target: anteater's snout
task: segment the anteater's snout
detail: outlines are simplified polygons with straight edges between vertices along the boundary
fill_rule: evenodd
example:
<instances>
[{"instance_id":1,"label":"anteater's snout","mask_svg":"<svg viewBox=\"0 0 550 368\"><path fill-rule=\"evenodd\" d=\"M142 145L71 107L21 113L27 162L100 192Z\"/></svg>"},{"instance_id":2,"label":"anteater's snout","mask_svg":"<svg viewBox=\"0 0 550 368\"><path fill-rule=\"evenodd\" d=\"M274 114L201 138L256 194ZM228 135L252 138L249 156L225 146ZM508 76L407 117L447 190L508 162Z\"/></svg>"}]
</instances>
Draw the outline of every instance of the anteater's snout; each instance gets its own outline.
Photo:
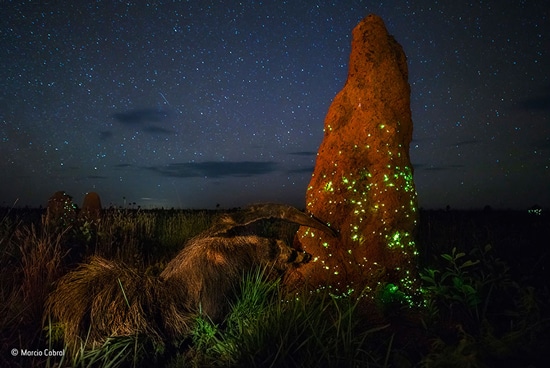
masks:
<instances>
[{"instance_id":1,"label":"anteater's snout","mask_svg":"<svg viewBox=\"0 0 550 368\"><path fill-rule=\"evenodd\" d=\"M303 259L301 263L306 263L310 262L311 258L312 260L312 255L306 252L303 252Z\"/></svg>"},{"instance_id":2,"label":"anteater's snout","mask_svg":"<svg viewBox=\"0 0 550 368\"><path fill-rule=\"evenodd\" d=\"M298 251L293 249L291 257L289 258L289 262L303 264L303 263L307 263L311 260L312 256L312 255L306 252Z\"/></svg>"}]
</instances>

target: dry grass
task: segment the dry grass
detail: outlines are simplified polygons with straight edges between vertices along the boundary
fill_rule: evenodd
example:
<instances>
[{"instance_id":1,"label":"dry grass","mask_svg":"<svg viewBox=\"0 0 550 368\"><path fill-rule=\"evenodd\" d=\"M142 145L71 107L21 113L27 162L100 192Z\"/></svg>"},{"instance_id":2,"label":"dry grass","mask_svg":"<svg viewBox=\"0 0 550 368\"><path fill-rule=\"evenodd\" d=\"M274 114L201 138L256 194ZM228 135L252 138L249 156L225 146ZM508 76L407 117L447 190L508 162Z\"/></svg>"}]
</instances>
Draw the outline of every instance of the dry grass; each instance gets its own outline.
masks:
<instances>
[{"instance_id":1,"label":"dry grass","mask_svg":"<svg viewBox=\"0 0 550 368\"><path fill-rule=\"evenodd\" d=\"M24 303L28 309L28 317L32 320L39 320L42 314L44 302L52 288L52 284L59 278L62 273L61 261L63 256L62 251L62 245L63 237L66 235L67 229L60 231L51 231L45 227L37 230L35 226L24 227L16 231L16 238L20 239L21 261L23 276L21 287L21 291Z\"/></svg>"},{"instance_id":2,"label":"dry grass","mask_svg":"<svg viewBox=\"0 0 550 368\"><path fill-rule=\"evenodd\" d=\"M0 305L0 342L3 348L13 348L15 341L27 348L32 349L40 344L42 328L42 319L44 303L54 283L62 274L61 262L63 257L62 244L68 230L59 230L51 228L43 221L40 227L33 224L19 224L3 233L0 240L2 251L0 259L2 270L2 286L0 291L2 298Z\"/></svg>"},{"instance_id":3,"label":"dry grass","mask_svg":"<svg viewBox=\"0 0 550 368\"><path fill-rule=\"evenodd\" d=\"M157 262L162 259L168 260L190 239L208 228L212 220L213 213L206 211L164 211L118 210L110 210L104 212L100 218L88 221L81 221L78 225L77 232L79 245L85 245L87 255L94 255L110 259L122 261L132 266L141 267L151 263Z\"/></svg>"}]
</instances>

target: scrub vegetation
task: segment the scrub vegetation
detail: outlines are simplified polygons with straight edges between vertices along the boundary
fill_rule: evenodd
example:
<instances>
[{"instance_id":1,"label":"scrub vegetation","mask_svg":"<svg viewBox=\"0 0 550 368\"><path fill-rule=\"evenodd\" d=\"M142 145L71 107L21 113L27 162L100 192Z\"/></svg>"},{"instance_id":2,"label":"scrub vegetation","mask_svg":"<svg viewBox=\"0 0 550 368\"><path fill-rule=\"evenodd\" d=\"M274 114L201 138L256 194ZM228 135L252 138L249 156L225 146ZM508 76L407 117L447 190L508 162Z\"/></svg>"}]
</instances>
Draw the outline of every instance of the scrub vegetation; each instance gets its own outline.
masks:
<instances>
[{"instance_id":1,"label":"scrub vegetation","mask_svg":"<svg viewBox=\"0 0 550 368\"><path fill-rule=\"evenodd\" d=\"M84 338L79 346L68 346L63 339L66 327L44 314L44 306L57 281L79 264L98 257L122 263L152 282L187 241L208 228L221 211L196 211L111 209L92 219L78 217L48 221L43 210L12 209L0 211L0 366L87 367L232 367L531 367L542 366L548 362L550 341L550 298L547 242L550 237L550 218L548 214L511 211L421 211L417 239L424 306L412 309L406 301L406 292L391 284L382 284L374 293L381 313L374 315L362 308L362 299L332 295L329 289L315 292L284 290L279 279L267 278L263 268L243 276L238 299L232 303L229 313L223 322L214 323L205 315L195 315L189 334L168 340L154 334L110 336L101 346L89 346ZM279 237L291 244L298 225L265 220L254 224L248 231L258 235ZM11 349L35 351L65 351L64 356L12 356ZM122 297L113 308L122 313L125 301ZM122 285L112 285L113 291Z\"/></svg>"}]
</instances>

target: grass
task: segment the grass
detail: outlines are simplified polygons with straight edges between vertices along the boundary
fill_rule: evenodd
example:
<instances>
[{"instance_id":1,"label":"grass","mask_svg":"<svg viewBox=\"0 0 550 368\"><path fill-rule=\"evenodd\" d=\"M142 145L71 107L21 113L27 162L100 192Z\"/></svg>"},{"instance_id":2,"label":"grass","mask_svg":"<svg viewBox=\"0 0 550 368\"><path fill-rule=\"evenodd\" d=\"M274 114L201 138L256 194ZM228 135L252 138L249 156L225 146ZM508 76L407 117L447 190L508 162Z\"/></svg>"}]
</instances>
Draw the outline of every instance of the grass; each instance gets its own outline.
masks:
<instances>
[{"instance_id":1,"label":"grass","mask_svg":"<svg viewBox=\"0 0 550 368\"><path fill-rule=\"evenodd\" d=\"M91 253L111 259L120 260L135 266L141 266L162 260L168 260L179 251L182 245L191 238L209 227L216 212L211 211L173 211L113 210L105 213L103 217L95 220L87 220L76 224L73 228L74 239L83 255L87 255Z\"/></svg>"},{"instance_id":2,"label":"grass","mask_svg":"<svg viewBox=\"0 0 550 368\"><path fill-rule=\"evenodd\" d=\"M412 312L393 291L391 284L381 286L378 298L385 320L374 320L362 310L361 300L308 292L286 295L278 280L268 279L263 271L243 276L240 297L223 323L214 324L205 316L197 315L190 333L172 341L161 341L145 329L138 333L113 336L91 347L85 338L63 357L13 357L8 353L0 356L0 366L142 367L154 365L161 367L242 367L331 367L335 366L400 367L448 367L539 366L550 358L543 347L550 345L549 322L550 292L547 285L548 271L544 261L548 259L547 240L550 236L550 221L547 215L535 216L514 212L421 211L418 239L421 275L425 299L425 309ZM98 219L78 219L55 226L44 219L38 210L12 210L0 213L0 339L3 349L68 349L64 326L42 319L44 304L56 281L79 263L96 256L125 263L130 271L120 271L130 279L154 280L165 264L187 240L209 227L217 211L159 211L119 210L107 211ZM255 225L254 232L269 235L278 234L289 242L297 228L293 225L264 222ZM147 304L147 298L132 301L132 295L138 295L123 278L109 290L124 290L121 306L127 309Z\"/></svg>"},{"instance_id":3,"label":"grass","mask_svg":"<svg viewBox=\"0 0 550 368\"><path fill-rule=\"evenodd\" d=\"M387 366L384 361L385 353L391 349L391 342L384 339L382 344L375 340L381 336L377 333L388 326L376 326L369 328L363 328L358 317L357 302L346 298L333 298L328 295L303 294L299 297L290 298L283 293L278 280L266 281L262 269L256 273L246 275L243 280L241 297L233 307L223 326L216 326L203 316L199 316L192 334L193 349L172 366L247 367L314 367L370 366L377 367Z\"/></svg>"},{"instance_id":4,"label":"grass","mask_svg":"<svg viewBox=\"0 0 550 368\"><path fill-rule=\"evenodd\" d=\"M18 225L14 227L8 226L7 232L0 236L2 249L1 259L2 274L1 278L2 286L1 294L4 302L0 306L2 313L0 324L1 330L8 331L4 338L31 342L39 340L42 328L41 323L44 303L54 283L61 275L61 260L63 256L62 243L67 233L67 229L50 229L46 223L42 223L40 227L33 224L28 226Z\"/></svg>"}]
</instances>

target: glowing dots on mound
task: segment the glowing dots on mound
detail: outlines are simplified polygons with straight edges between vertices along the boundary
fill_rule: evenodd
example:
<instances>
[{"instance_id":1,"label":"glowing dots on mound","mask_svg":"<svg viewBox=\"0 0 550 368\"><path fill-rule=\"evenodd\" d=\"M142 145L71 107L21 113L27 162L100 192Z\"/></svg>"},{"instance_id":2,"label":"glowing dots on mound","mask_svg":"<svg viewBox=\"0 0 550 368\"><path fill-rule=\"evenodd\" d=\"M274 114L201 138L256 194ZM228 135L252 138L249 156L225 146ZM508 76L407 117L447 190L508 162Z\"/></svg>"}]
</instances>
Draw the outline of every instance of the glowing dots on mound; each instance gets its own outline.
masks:
<instances>
[{"instance_id":1,"label":"glowing dots on mound","mask_svg":"<svg viewBox=\"0 0 550 368\"><path fill-rule=\"evenodd\" d=\"M304 228L300 229L296 240L319 261L304 265L298 271L313 285L319 285L319 291L325 287L335 296L355 295L366 299L375 298L378 290L391 283L395 287L387 292L417 295L417 279L415 272L417 252L414 237L417 216L416 195L408 150L412 135L412 121L410 111L410 88L400 60L406 59L402 49L388 33L380 18L368 15L353 31L352 50L348 79L344 88L333 100L325 120L325 135L317 156L314 173L308 188L306 203L308 211L324 221L329 221L339 232L338 238L330 238L319 232L314 236ZM386 56L397 55L397 59ZM363 57L368 52L369 58Z\"/></svg>"},{"instance_id":2,"label":"glowing dots on mound","mask_svg":"<svg viewBox=\"0 0 550 368\"><path fill-rule=\"evenodd\" d=\"M386 154L390 163L384 165L384 172L374 172L365 167L353 172L344 173L336 169L336 163L332 164L335 170L323 175L325 179L322 189L318 194L323 194L326 202L330 205L344 205L350 209L348 230L344 232L352 245L343 251L339 250L314 257L314 262L321 262L323 270L327 273L327 277L339 279L346 274L341 272L347 268L341 267L331 259L335 252L344 264L354 269L358 267L367 271L367 278L377 279L385 274L386 267L365 257L356 256L365 253L354 247L369 247L372 236L365 237L365 223L378 221L379 225L374 225L377 230L371 230L372 234L382 240L389 251L398 253L406 260L404 264L392 268L401 276L392 282L393 287L391 291L400 296L400 300L411 307L415 305L414 295L418 294L416 279L408 268L415 267L411 259L418 255L412 232L405 229L395 228L391 219L393 215L412 219L415 225L416 195L411 166L402 163L394 164L390 162L401 161L401 153L388 150ZM331 296L340 298L351 295L353 282L347 282L347 286L342 288L342 282L338 281L331 285ZM396 208L394 203L386 203L400 192L407 193L405 201ZM373 287L366 285L365 290L359 297L375 300L377 294L373 292ZM326 250L333 246L329 240L323 239L323 234L317 233L319 244ZM307 230L302 236L310 238L316 237L311 230ZM384 283L378 280L377 288L383 287ZM314 203L319 198L312 198L310 203ZM343 194L345 199L335 199ZM314 190L312 185L307 190ZM333 223L339 222L334 218ZM341 244L335 244L336 248Z\"/></svg>"},{"instance_id":3,"label":"glowing dots on mound","mask_svg":"<svg viewBox=\"0 0 550 368\"><path fill-rule=\"evenodd\" d=\"M334 189L332 181L330 181L325 184L324 189L327 192L334 192Z\"/></svg>"},{"instance_id":4,"label":"glowing dots on mound","mask_svg":"<svg viewBox=\"0 0 550 368\"><path fill-rule=\"evenodd\" d=\"M402 249L406 247L411 247L411 248L415 247L415 243L410 233L406 232L401 232L397 231L392 234L386 234L385 237L387 241L387 246L390 248L400 248Z\"/></svg>"}]
</instances>

